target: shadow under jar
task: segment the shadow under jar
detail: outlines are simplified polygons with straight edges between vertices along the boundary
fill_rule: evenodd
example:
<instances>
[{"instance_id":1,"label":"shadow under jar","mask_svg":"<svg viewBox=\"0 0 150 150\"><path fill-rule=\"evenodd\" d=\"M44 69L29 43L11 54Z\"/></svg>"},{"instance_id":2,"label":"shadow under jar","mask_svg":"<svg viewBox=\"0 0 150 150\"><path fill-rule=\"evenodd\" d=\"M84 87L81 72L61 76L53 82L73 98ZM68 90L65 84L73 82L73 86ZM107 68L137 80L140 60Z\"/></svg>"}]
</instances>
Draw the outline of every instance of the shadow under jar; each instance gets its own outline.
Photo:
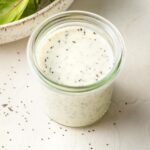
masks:
<instances>
[{"instance_id":1,"label":"shadow under jar","mask_svg":"<svg viewBox=\"0 0 150 150\"><path fill-rule=\"evenodd\" d=\"M124 44L123 38L117 29L109 21L98 15L89 12L81 11L70 11L66 12L60 13L49 18L44 22L34 31L29 40L27 50L29 63L35 74L41 82L39 85L41 86L42 102L44 109L50 118L61 124L72 127L78 127L90 125L99 120L107 111L111 102L112 90L113 90L112 83L120 70L123 58Z\"/></svg>"}]
</instances>

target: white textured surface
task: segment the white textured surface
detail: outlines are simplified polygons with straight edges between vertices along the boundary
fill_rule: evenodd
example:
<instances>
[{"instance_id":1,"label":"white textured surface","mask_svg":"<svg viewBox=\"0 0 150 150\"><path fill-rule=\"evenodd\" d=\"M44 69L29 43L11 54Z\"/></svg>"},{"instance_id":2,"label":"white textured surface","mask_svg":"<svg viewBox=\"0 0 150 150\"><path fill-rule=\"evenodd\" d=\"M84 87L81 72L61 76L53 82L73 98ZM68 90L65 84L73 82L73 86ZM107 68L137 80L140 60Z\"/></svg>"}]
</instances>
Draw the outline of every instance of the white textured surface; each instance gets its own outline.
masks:
<instances>
[{"instance_id":1,"label":"white textured surface","mask_svg":"<svg viewBox=\"0 0 150 150\"><path fill-rule=\"evenodd\" d=\"M150 150L150 94L149 90L150 80L150 58L149 60L150 53L149 49L150 45L150 8L149 10L150 0L125 0L76 0L71 9L76 9L89 10L98 13L112 21L120 30L124 36L127 45L126 56L126 61L122 72L115 84L115 88L111 107L109 111L101 121L90 127L78 129L73 129L61 126L51 121L43 114L38 110L38 88L35 83L27 65L25 52L27 40L23 40L6 45L0 46L0 69L1 71L0 76L0 150L45 150L49 149L58 150L119 150ZM1 104L9 104L5 107ZM12 106L13 112L9 107ZM20 51L20 55L16 53Z\"/></svg>"}]
</instances>

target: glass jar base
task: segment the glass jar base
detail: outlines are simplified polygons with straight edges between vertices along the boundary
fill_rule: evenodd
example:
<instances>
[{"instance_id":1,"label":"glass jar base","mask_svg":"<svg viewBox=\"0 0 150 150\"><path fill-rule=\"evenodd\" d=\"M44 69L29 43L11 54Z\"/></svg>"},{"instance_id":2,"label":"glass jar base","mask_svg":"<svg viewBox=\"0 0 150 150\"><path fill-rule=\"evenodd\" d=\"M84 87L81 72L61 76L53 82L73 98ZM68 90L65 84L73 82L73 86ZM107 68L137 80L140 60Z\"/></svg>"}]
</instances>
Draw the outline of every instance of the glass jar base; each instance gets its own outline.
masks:
<instances>
[{"instance_id":1,"label":"glass jar base","mask_svg":"<svg viewBox=\"0 0 150 150\"><path fill-rule=\"evenodd\" d=\"M80 124L77 124L69 122L63 122L53 118L49 115L47 113L47 115L50 119L56 123L57 123L64 126L69 127L76 128L80 128L84 127L91 126L94 124L98 123L106 114L107 113L111 103L111 101L109 105L107 105L107 107L103 113L104 114L100 114L97 119L91 121L91 122L86 123L82 124L84 123Z\"/></svg>"}]
</instances>

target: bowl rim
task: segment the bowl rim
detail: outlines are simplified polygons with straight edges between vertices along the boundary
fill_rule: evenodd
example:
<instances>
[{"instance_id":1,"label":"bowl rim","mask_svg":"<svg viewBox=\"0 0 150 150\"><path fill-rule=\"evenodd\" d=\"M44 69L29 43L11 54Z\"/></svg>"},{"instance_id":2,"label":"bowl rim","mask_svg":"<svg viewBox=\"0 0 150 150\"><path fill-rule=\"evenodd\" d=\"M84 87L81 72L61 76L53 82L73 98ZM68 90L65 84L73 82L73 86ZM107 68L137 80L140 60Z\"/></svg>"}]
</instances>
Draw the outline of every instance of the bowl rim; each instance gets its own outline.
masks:
<instances>
[{"instance_id":1,"label":"bowl rim","mask_svg":"<svg viewBox=\"0 0 150 150\"><path fill-rule=\"evenodd\" d=\"M15 25L16 25L27 22L27 21L37 17L38 16L45 13L46 12L54 6L58 5L58 4L62 2L60 1L66 1L64 0L55 0L49 4L45 7L38 11L33 14L19 20L12 22L6 24L0 25L0 29L11 27Z\"/></svg>"}]
</instances>

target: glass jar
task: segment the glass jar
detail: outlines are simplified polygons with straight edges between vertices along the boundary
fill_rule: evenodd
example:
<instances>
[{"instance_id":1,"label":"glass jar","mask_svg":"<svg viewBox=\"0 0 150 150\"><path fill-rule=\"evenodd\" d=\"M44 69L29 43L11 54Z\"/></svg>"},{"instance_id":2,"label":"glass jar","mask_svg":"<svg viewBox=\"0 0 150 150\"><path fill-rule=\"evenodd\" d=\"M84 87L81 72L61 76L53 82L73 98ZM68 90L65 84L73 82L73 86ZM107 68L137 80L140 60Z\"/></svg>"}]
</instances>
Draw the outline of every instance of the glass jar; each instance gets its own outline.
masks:
<instances>
[{"instance_id":1,"label":"glass jar","mask_svg":"<svg viewBox=\"0 0 150 150\"><path fill-rule=\"evenodd\" d=\"M100 119L106 112L110 106L112 93L113 88L112 83L120 70L123 58L124 44L123 38L115 26L101 16L89 12L81 11L69 11L60 13L49 18L44 22L34 31L29 40L27 49L28 59L31 68L35 74L41 82L38 86L41 86L42 102L44 109L50 118L59 123L68 126L73 127L77 127L86 126L92 124ZM93 84L85 86L72 86L62 85L51 80L46 77L41 71L38 65L37 60L38 47L40 42L44 37L48 31L60 28L66 26L77 23L84 23L88 25L92 28L99 30L111 46L115 60L114 65L110 72L101 80L96 82Z\"/></svg>"}]
</instances>

